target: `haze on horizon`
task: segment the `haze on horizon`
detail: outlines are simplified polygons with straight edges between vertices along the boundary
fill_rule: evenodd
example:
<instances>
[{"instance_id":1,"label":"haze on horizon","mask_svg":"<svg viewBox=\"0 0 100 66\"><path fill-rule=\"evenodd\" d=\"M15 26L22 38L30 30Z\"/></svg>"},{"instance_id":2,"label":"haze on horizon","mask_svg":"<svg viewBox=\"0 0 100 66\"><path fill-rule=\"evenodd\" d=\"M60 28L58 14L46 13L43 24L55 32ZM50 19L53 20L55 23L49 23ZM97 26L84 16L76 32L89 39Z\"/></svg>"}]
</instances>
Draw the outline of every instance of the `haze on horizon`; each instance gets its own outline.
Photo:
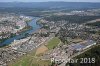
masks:
<instances>
[{"instance_id":1,"label":"haze on horizon","mask_svg":"<svg viewBox=\"0 0 100 66\"><path fill-rule=\"evenodd\" d=\"M0 0L0 2L43 2L54 1L58 1L71 2L100 2L100 0Z\"/></svg>"}]
</instances>

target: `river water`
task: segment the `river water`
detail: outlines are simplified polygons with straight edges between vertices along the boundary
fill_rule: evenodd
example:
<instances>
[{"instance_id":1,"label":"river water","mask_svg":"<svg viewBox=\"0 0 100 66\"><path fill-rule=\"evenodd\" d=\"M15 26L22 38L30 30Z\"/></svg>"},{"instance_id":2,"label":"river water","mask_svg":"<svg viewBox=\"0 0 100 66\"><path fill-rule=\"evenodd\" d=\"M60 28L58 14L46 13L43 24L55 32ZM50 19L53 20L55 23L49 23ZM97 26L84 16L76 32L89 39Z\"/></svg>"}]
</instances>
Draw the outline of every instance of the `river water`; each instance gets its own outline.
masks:
<instances>
[{"instance_id":1,"label":"river water","mask_svg":"<svg viewBox=\"0 0 100 66\"><path fill-rule=\"evenodd\" d=\"M14 41L14 40L18 40L22 38L26 37L27 32L28 34L32 34L32 33L40 28L40 24L39 26L36 22L38 18L39 17L33 17L33 20L29 22L28 21L28 25L32 27L32 29L26 31L21 33L20 35L17 35L6 40L1 44L0 45L1 46L12 44L10 43Z\"/></svg>"}]
</instances>

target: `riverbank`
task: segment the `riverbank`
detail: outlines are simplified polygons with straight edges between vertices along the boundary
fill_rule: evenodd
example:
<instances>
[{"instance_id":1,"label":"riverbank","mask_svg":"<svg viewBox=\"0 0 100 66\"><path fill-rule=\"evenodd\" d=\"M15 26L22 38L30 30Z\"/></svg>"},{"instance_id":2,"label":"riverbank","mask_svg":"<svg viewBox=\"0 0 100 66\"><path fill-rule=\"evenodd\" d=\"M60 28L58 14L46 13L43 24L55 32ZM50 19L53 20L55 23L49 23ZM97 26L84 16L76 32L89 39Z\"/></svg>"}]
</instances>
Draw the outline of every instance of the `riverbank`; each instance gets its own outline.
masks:
<instances>
[{"instance_id":1,"label":"riverbank","mask_svg":"<svg viewBox=\"0 0 100 66\"><path fill-rule=\"evenodd\" d=\"M16 36L22 33L23 32L27 31L32 29L32 27L28 25L27 26L23 28L23 29L16 33L15 34L11 33L9 37L1 39L0 38L0 42L1 44L8 39ZM2 45L4 46L0 46L1 47L5 46L7 45Z\"/></svg>"},{"instance_id":2,"label":"riverbank","mask_svg":"<svg viewBox=\"0 0 100 66\"><path fill-rule=\"evenodd\" d=\"M29 22L25 22L27 23L27 27L24 28L15 35L4 40L2 42L1 46L5 46L10 44L15 40L19 40L26 37L30 34L31 34L35 31L39 29L40 27L36 22L38 18L37 17L33 17L33 19Z\"/></svg>"},{"instance_id":3,"label":"riverbank","mask_svg":"<svg viewBox=\"0 0 100 66\"><path fill-rule=\"evenodd\" d=\"M6 38L0 39L0 43L2 43L6 40L15 36L17 35L12 33L11 34L10 36Z\"/></svg>"},{"instance_id":4,"label":"riverbank","mask_svg":"<svg viewBox=\"0 0 100 66\"><path fill-rule=\"evenodd\" d=\"M17 33L19 34L28 30L31 30L33 28L31 26L27 26L25 27L21 30Z\"/></svg>"}]
</instances>

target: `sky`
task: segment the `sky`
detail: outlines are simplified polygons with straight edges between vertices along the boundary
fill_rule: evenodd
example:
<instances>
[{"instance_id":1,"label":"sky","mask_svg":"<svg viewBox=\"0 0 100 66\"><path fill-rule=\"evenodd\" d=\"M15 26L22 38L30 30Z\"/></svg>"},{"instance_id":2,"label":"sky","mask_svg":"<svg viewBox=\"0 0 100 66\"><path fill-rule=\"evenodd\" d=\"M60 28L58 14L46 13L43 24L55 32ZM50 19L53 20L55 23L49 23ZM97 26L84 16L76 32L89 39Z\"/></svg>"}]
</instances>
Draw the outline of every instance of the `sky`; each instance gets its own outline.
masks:
<instances>
[{"instance_id":1,"label":"sky","mask_svg":"<svg viewBox=\"0 0 100 66\"><path fill-rule=\"evenodd\" d=\"M0 2L42 2L55 1L59 1L72 2L100 2L100 0L0 0Z\"/></svg>"}]
</instances>

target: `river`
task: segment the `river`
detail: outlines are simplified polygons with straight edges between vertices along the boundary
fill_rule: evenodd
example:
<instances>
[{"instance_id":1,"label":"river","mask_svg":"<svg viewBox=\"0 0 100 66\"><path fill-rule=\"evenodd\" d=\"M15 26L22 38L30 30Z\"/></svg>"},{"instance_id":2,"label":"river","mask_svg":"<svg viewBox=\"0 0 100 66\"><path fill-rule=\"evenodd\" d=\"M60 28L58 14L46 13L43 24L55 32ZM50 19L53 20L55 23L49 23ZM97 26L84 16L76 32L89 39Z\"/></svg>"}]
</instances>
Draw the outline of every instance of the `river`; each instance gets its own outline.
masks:
<instances>
[{"instance_id":1,"label":"river","mask_svg":"<svg viewBox=\"0 0 100 66\"><path fill-rule=\"evenodd\" d=\"M9 38L6 40L1 44L0 45L1 46L3 46L11 44L11 42L15 41L13 40L18 40L22 38L26 37L27 32L28 34L32 34L32 33L40 28L40 24L39 26L36 22L38 18L39 17L34 17L32 18L34 19L29 22L27 22L30 27L31 25L32 29L26 30L28 31L23 32L19 35L17 35L13 37Z\"/></svg>"}]
</instances>

